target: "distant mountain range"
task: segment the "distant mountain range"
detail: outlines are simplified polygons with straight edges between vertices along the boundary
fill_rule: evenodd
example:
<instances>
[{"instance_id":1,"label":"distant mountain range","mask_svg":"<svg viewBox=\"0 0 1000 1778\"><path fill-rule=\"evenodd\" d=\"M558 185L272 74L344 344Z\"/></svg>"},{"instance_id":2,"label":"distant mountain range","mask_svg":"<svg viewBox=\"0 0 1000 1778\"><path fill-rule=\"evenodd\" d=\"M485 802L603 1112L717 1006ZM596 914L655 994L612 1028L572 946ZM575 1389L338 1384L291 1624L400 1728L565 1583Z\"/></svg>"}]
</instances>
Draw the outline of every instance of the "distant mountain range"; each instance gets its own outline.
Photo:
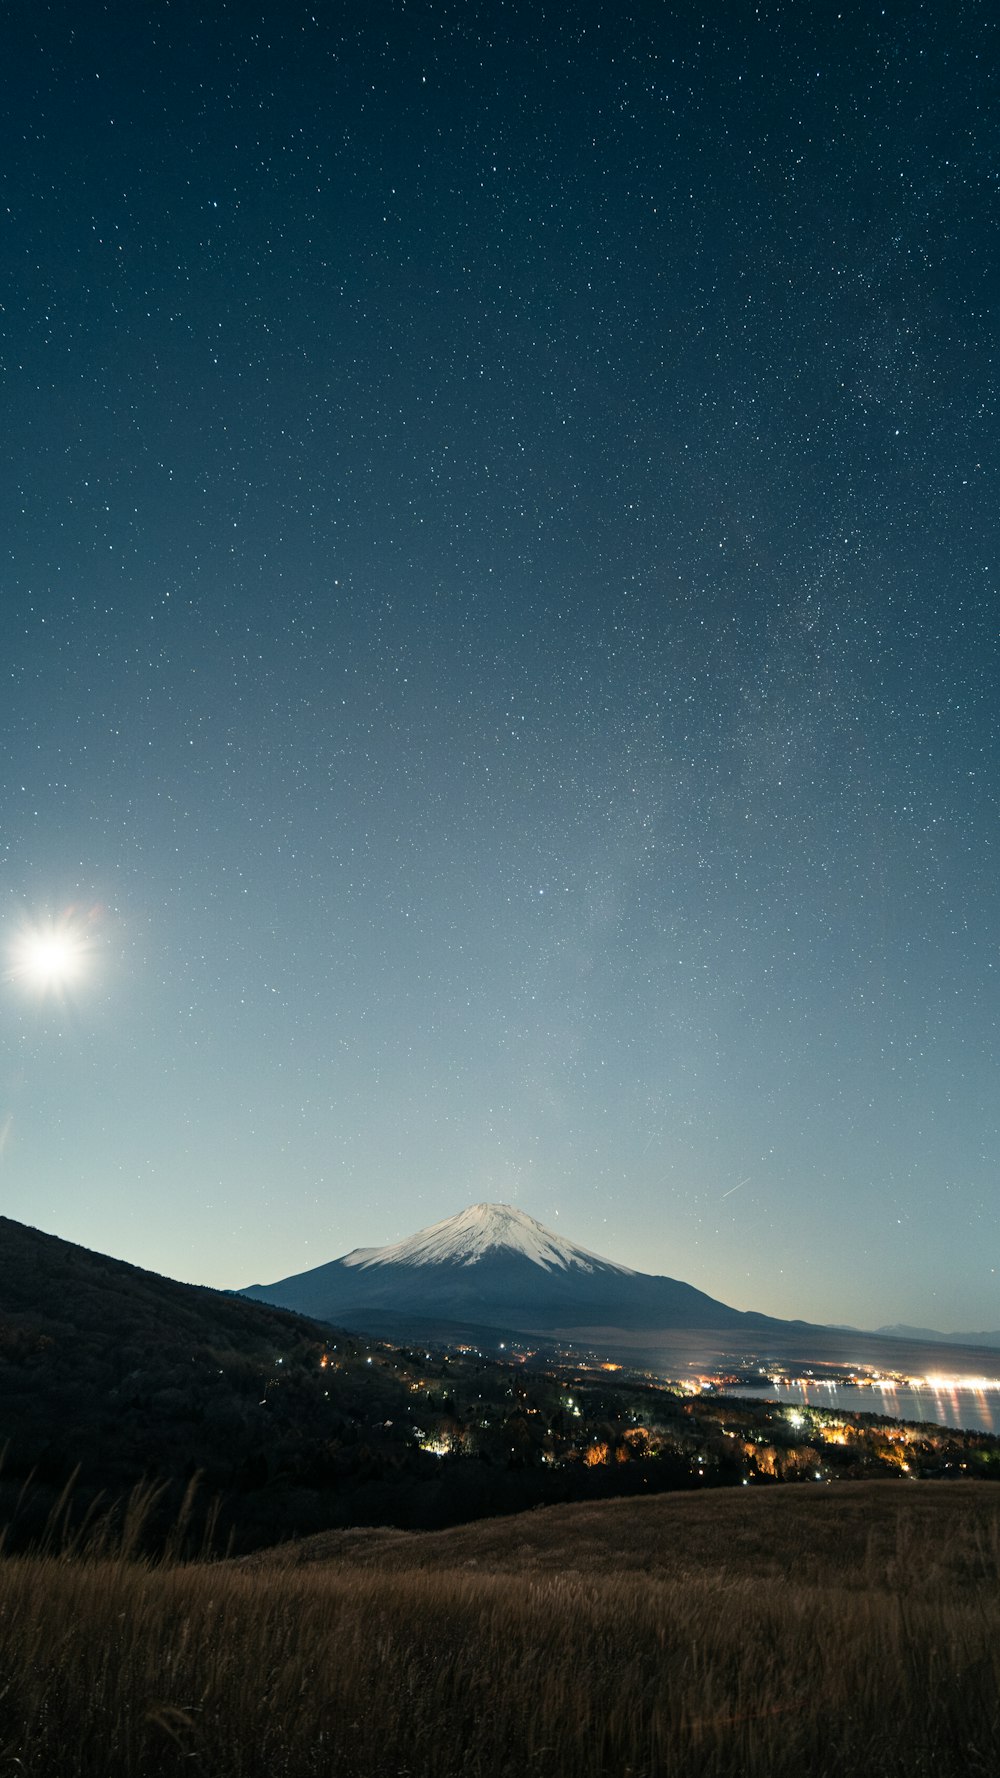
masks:
<instances>
[{"instance_id":1,"label":"distant mountain range","mask_svg":"<svg viewBox=\"0 0 1000 1778\"><path fill-rule=\"evenodd\" d=\"M902 1327L869 1333L737 1310L684 1282L633 1270L564 1238L516 1206L481 1202L402 1241L381 1247L359 1248L329 1262L269 1284L254 1284L240 1294L312 1317L391 1338L449 1338L449 1329L510 1329L533 1336L599 1346L607 1353L705 1365L734 1354L754 1352L781 1360L836 1365L863 1363L918 1373L957 1363L957 1347L979 1348L978 1368L982 1370L982 1349L1000 1336L952 1337ZM966 1352L966 1369L976 1367L975 1354Z\"/></svg>"},{"instance_id":2,"label":"distant mountain range","mask_svg":"<svg viewBox=\"0 0 1000 1778\"><path fill-rule=\"evenodd\" d=\"M937 1330L897 1323L880 1327L874 1331L879 1335L896 1339L953 1345L972 1346L1000 1349L1000 1331L984 1332L963 1332L947 1334Z\"/></svg>"}]
</instances>

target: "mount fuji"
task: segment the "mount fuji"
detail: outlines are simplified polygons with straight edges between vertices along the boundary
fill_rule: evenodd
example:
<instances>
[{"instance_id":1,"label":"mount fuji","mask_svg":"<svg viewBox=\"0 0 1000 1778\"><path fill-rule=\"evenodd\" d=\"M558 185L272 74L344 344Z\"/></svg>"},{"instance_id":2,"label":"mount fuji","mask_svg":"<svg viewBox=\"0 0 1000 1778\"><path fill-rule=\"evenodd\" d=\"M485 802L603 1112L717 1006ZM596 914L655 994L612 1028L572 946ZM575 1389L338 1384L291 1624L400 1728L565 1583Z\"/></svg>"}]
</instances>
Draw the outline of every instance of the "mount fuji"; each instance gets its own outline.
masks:
<instances>
[{"instance_id":1,"label":"mount fuji","mask_svg":"<svg viewBox=\"0 0 1000 1778\"><path fill-rule=\"evenodd\" d=\"M961 1370L972 1375L991 1375L997 1354L978 1343L958 1344L924 1329L862 1330L739 1311L680 1280L640 1272L579 1246L514 1206L481 1202L402 1241L379 1247L355 1249L338 1259L268 1285L253 1285L239 1294L376 1337L405 1342L496 1344L509 1336L528 1335L541 1346L568 1343L662 1372L738 1366L752 1358L815 1369L871 1367L897 1374L924 1375Z\"/></svg>"},{"instance_id":2,"label":"mount fuji","mask_svg":"<svg viewBox=\"0 0 1000 1778\"><path fill-rule=\"evenodd\" d=\"M345 1326L393 1334L441 1319L530 1333L574 1337L599 1329L621 1335L671 1329L708 1329L755 1338L809 1327L808 1323L779 1321L762 1314L735 1310L680 1280L638 1272L577 1245L514 1206L481 1202L398 1243L354 1250L335 1260L268 1285L252 1285L241 1294Z\"/></svg>"}]
</instances>

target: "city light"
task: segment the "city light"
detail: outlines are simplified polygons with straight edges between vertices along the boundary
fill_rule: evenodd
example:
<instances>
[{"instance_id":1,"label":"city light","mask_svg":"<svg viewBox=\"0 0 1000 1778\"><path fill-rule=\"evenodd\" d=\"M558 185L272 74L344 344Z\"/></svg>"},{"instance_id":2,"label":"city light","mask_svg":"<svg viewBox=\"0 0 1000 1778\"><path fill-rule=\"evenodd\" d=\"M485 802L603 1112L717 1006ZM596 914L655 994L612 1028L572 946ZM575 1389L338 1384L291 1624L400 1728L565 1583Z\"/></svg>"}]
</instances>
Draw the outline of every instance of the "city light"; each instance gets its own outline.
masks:
<instances>
[{"instance_id":1,"label":"city light","mask_svg":"<svg viewBox=\"0 0 1000 1778\"><path fill-rule=\"evenodd\" d=\"M924 1385L932 1389L945 1391L966 1390L981 1392L1000 1390L1000 1379L983 1376L951 1376L935 1374L926 1376L922 1381ZM919 1388L921 1380L916 1378L915 1383Z\"/></svg>"}]
</instances>

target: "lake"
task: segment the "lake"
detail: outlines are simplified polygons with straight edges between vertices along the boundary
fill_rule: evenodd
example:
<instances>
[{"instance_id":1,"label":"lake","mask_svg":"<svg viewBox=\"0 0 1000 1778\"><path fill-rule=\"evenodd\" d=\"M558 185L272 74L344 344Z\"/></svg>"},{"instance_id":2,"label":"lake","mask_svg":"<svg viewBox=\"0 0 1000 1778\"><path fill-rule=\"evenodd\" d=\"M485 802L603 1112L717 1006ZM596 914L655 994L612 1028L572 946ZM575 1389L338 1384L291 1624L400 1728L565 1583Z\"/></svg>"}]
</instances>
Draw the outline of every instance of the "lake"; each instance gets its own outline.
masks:
<instances>
[{"instance_id":1,"label":"lake","mask_svg":"<svg viewBox=\"0 0 1000 1778\"><path fill-rule=\"evenodd\" d=\"M843 1412L863 1412L912 1421L929 1421L956 1428L1000 1435L1000 1382L983 1389L953 1386L897 1387L887 1384L860 1387L806 1379L785 1384L741 1385L724 1392L749 1398L773 1399L790 1406L806 1405Z\"/></svg>"}]
</instances>

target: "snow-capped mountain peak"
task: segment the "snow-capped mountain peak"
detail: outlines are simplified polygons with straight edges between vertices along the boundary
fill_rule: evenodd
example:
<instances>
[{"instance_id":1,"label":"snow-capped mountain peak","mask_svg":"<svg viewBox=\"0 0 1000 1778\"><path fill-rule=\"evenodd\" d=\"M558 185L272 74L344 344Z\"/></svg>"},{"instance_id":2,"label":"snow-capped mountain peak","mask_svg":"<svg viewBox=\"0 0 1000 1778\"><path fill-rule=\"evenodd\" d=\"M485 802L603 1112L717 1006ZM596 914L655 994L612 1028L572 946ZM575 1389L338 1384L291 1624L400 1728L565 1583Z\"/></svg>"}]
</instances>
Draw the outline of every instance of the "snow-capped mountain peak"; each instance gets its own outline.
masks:
<instances>
[{"instance_id":1,"label":"snow-capped mountain peak","mask_svg":"<svg viewBox=\"0 0 1000 1778\"><path fill-rule=\"evenodd\" d=\"M443 1264L474 1266L490 1252L521 1254L545 1271L610 1271L627 1276L635 1276L630 1268L605 1259L568 1241L526 1213L508 1204L479 1203L402 1241L380 1247L356 1249L344 1256L343 1265L365 1269L389 1264L415 1266Z\"/></svg>"}]
</instances>

